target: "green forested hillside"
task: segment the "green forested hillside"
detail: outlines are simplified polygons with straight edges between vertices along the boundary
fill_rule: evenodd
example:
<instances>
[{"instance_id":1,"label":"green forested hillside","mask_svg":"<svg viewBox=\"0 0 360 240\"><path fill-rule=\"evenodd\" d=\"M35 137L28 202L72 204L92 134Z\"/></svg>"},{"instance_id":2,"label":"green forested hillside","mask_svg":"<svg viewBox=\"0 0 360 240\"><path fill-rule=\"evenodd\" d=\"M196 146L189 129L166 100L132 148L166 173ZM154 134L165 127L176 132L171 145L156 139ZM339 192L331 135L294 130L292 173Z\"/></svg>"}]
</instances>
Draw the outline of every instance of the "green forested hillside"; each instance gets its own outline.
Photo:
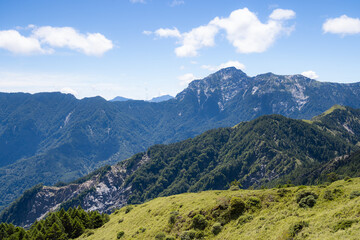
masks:
<instances>
[{"instance_id":1,"label":"green forested hillside","mask_svg":"<svg viewBox=\"0 0 360 240\"><path fill-rule=\"evenodd\" d=\"M108 212L112 209L127 204L137 204L161 196L167 196L180 193L227 189L233 181L237 181L245 188L273 187L279 184L285 184L290 182L297 185L324 182L347 176L354 177L359 176L356 168L359 164L358 151L360 116L360 111L347 107L335 106L331 110L309 121L295 120L278 115L263 116L248 122L243 122L232 128L221 128L208 131L194 138L177 143L166 145L156 145L150 148L145 152L137 154L132 157L113 166L105 168L71 184L62 184L57 187L43 187L32 196L25 195L0 214L1 221L25 225L30 223L43 214L58 206L75 207L79 204L85 209L94 209L104 212Z\"/></svg>"},{"instance_id":2,"label":"green forested hillside","mask_svg":"<svg viewBox=\"0 0 360 240\"><path fill-rule=\"evenodd\" d=\"M110 215L110 221L102 227L88 234L84 234L78 239L97 240L120 239L201 239L237 240L242 239L284 240L297 239L359 239L360 231L360 178L335 181L332 185L302 186L255 190L244 190L206 191L198 193L190 193L158 198L140 205L131 205L116 211Z\"/></svg>"}]
</instances>

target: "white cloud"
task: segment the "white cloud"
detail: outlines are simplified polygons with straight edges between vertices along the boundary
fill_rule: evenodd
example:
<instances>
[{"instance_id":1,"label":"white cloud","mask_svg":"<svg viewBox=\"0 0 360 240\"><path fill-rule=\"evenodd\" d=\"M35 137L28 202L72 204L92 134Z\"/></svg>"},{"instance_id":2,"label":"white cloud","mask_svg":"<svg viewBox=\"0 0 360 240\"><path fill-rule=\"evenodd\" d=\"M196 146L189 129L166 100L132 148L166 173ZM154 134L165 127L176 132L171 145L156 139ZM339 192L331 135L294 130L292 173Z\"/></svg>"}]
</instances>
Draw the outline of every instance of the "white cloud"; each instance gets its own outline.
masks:
<instances>
[{"instance_id":1,"label":"white cloud","mask_svg":"<svg viewBox=\"0 0 360 240\"><path fill-rule=\"evenodd\" d=\"M323 29L324 33L330 33L343 35L360 34L360 19L358 18L351 18L346 15L342 15L341 17L327 19L323 25Z\"/></svg>"},{"instance_id":2,"label":"white cloud","mask_svg":"<svg viewBox=\"0 0 360 240\"><path fill-rule=\"evenodd\" d=\"M308 70L310 71L305 71L300 74L302 75L309 78L314 79L320 78L319 77L314 71Z\"/></svg>"},{"instance_id":3,"label":"white cloud","mask_svg":"<svg viewBox=\"0 0 360 240\"><path fill-rule=\"evenodd\" d=\"M41 47L40 43L37 39L30 37L25 37L21 35L18 31L14 30L6 30L4 31L0 31L0 48L6 49L7 50L13 53L20 54L46 53L48 52Z\"/></svg>"},{"instance_id":4,"label":"white cloud","mask_svg":"<svg viewBox=\"0 0 360 240\"><path fill-rule=\"evenodd\" d=\"M214 40L215 36L218 32L219 29L215 26L211 24L207 25L198 27L193 29L189 32L182 34L181 46L175 49L175 52L177 56L182 57L190 57L197 56L198 54L198 50L201 48L206 47L210 47L215 45L215 41Z\"/></svg>"},{"instance_id":5,"label":"white cloud","mask_svg":"<svg viewBox=\"0 0 360 240\"><path fill-rule=\"evenodd\" d=\"M186 3L182 0L173 0L171 4L169 5L172 7L178 6L183 4Z\"/></svg>"},{"instance_id":6,"label":"white cloud","mask_svg":"<svg viewBox=\"0 0 360 240\"><path fill-rule=\"evenodd\" d=\"M215 45L215 38L220 30L225 30L227 39L236 49L240 53L258 53L266 51L275 41L279 37L284 33L290 34L294 27L288 27L285 25L285 21L295 17L295 12L291 10L281 9L275 9L271 14L267 22L263 23L259 20L255 13L251 12L246 7L232 12L229 17L221 18L217 17L212 20L206 25L194 28L190 31L185 33L175 32L170 35L181 39L177 42L182 46L176 48L175 51L176 55L180 57L190 57L197 56L200 49L204 47L211 47ZM164 34L164 37L168 37L169 35ZM163 30L165 29L159 29L156 31Z\"/></svg>"},{"instance_id":7,"label":"white cloud","mask_svg":"<svg viewBox=\"0 0 360 240\"><path fill-rule=\"evenodd\" d=\"M180 80L180 85L183 86L187 86L189 83L195 79L197 78L191 73L187 73L187 74L182 75L177 78Z\"/></svg>"},{"instance_id":8,"label":"white cloud","mask_svg":"<svg viewBox=\"0 0 360 240\"><path fill-rule=\"evenodd\" d=\"M286 20L290 19L295 18L296 14L293 10L279 9L275 9L271 14L269 17L270 19L279 20Z\"/></svg>"},{"instance_id":9,"label":"white cloud","mask_svg":"<svg viewBox=\"0 0 360 240\"><path fill-rule=\"evenodd\" d=\"M55 27L47 26L39 28L33 25L29 25L26 29L31 29L31 36L25 37L15 30L10 30L0 31L0 47L17 54L40 54L53 53L55 48L69 48L83 53L87 55L91 55L100 56L114 47L113 46L112 41L108 39L103 35L99 33L92 33L82 34L70 27Z\"/></svg>"},{"instance_id":10,"label":"white cloud","mask_svg":"<svg viewBox=\"0 0 360 240\"><path fill-rule=\"evenodd\" d=\"M181 35L177 28L169 29L170 28L163 29L165 28L161 28L157 30L156 29L155 34L158 36L164 38L172 37L179 38L181 37Z\"/></svg>"},{"instance_id":11,"label":"white cloud","mask_svg":"<svg viewBox=\"0 0 360 240\"><path fill-rule=\"evenodd\" d=\"M241 63L238 61L229 61L225 63L223 63L217 66L207 65L202 65L201 67L210 71L217 71L221 69L230 67L234 67L241 70L245 70L245 65Z\"/></svg>"},{"instance_id":12,"label":"white cloud","mask_svg":"<svg viewBox=\"0 0 360 240\"><path fill-rule=\"evenodd\" d=\"M290 33L292 29L284 26L283 20L285 20L284 16L281 16L280 9L275 9L270 16L274 15L281 19L276 19L270 18L267 23L261 23L257 16L246 8L243 8L232 12L228 18L215 18L212 23L226 30L227 34L227 38L233 45L239 53L260 53L266 51L282 33ZM281 11L287 11L286 9Z\"/></svg>"},{"instance_id":13,"label":"white cloud","mask_svg":"<svg viewBox=\"0 0 360 240\"><path fill-rule=\"evenodd\" d=\"M79 51L87 55L91 55L100 56L109 50L113 48L112 41L107 39L105 36L99 33L87 33L86 35L79 33L74 29L70 27L56 27L46 26L34 29L33 33L33 37L39 39L43 44L47 44L52 47L67 47L71 49Z\"/></svg>"}]
</instances>

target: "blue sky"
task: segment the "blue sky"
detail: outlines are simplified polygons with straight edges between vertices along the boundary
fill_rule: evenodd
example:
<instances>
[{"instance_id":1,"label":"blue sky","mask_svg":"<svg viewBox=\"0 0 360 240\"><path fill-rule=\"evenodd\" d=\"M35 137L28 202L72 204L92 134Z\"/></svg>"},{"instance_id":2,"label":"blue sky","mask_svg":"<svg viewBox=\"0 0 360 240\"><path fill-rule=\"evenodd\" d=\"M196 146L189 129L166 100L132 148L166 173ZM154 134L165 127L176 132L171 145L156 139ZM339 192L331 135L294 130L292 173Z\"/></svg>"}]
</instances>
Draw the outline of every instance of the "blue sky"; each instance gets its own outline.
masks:
<instances>
[{"instance_id":1,"label":"blue sky","mask_svg":"<svg viewBox=\"0 0 360 240\"><path fill-rule=\"evenodd\" d=\"M202 78L222 67L234 65L240 68L250 76L268 72L279 74L298 74L303 73L320 81L341 82L347 83L360 81L360 1L354 0L303 0L299 1L235 0L212 1L198 0L57 0L52 1L44 0L0 0L0 92L22 92L60 91L73 93L79 98L99 95L107 99L120 96L136 99L146 99L165 94L175 95L187 86L188 82L195 78Z\"/></svg>"}]
</instances>

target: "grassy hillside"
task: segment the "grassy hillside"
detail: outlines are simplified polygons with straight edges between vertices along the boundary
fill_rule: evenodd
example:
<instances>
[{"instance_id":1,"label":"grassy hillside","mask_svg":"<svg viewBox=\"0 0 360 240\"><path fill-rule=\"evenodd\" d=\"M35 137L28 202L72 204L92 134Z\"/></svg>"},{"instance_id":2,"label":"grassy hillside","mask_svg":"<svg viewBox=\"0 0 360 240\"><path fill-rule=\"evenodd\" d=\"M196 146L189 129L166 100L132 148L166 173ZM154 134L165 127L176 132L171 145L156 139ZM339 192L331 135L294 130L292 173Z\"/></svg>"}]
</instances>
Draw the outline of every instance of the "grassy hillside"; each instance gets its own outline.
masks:
<instances>
[{"instance_id":1,"label":"grassy hillside","mask_svg":"<svg viewBox=\"0 0 360 240\"><path fill-rule=\"evenodd\" d=\"M335 181L332 185L302 186L256 190L238 190L208 191L197 193L188 193L166 197L160 197L140 205L128 206L114 212L110 217L110 221L101 228L89 231L82 235L79 239L107 240L112 239L194 239L198 238L209 239L359 239L360 231L360 178ZM299 196L308 195L301 200ZM315 202L314 206L310 207Z\"/></svg>"}]
</instances>

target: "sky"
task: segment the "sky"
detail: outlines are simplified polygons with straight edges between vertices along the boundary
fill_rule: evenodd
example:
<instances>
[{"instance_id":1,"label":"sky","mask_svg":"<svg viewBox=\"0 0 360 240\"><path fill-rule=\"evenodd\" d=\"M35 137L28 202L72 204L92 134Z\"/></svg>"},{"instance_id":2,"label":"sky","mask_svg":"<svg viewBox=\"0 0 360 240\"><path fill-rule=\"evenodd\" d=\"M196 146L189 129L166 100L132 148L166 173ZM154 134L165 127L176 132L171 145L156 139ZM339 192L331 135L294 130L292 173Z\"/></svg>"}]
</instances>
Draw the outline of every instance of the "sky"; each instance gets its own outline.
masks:
<instances>
[{"instance_id":1,"label":"sky","mask_svg":"<svg viewBox=\"0 0 360 240\"><path fill-rule=\"evenodd\" d=\"M165 94L175 95L187 87L188 83L195 79L200 79L224 67L235 66L250 76L270 72L283 75L294 74L302 74L319 81L348 83L360 81L360 1L356 0L277 0L96 0L0 0L0 92L30 92L59 91L73 94L78 98L101 96L108 100L118 96L146 100Z\"/></svg>"}]
</instances>

